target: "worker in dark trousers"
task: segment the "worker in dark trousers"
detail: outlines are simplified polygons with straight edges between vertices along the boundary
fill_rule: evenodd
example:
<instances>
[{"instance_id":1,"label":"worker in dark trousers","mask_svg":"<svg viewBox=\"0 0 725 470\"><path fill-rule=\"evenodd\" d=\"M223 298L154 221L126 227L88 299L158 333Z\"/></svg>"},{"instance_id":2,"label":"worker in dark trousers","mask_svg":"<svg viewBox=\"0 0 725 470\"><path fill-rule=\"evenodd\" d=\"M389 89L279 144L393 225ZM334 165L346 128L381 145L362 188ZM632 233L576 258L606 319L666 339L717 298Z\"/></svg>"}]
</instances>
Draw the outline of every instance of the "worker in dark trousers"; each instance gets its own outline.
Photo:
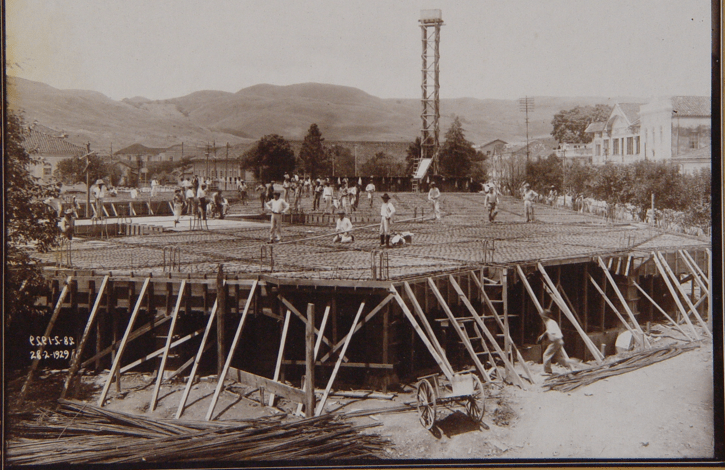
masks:
<instances>
[{"instance_id":1,"label":"worker in dark trousers","mask_svg":"<svg viewBox=\"0 0 725 470\"><path fill-rule=\"evenodd\" d=\"M537 342L539 342L546 336L550 342L543 355L544 374L552 374L552 360L571 370L571 361L564 348L564 344L563 335L559 326L553 318L551 311L546 309L541 313L541 317L545 324L546 331L539 336Z\"/></svg>"}]
</instances>

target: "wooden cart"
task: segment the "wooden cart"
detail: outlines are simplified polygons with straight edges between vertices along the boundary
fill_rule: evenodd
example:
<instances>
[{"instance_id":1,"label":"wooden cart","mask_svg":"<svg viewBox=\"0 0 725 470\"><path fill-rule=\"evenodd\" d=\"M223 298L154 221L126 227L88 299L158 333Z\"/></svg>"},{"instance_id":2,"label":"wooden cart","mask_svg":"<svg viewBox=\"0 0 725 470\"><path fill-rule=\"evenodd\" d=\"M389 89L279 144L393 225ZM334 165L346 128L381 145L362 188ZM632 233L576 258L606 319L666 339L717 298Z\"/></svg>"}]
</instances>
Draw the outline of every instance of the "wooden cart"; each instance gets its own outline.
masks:
<instances>
[{"instance_id":1,"label":"wooden cart","mask_svg":"<svg viewBox=\"0 0 725 470\"><path fill-rule=\"evenodd\" d=\"M420 378L417 387L417 408L420 422L425 429L431 429L436 421L436 406L453 403L464 406L469 417L478 424L483 418L485 407L485 390L478 376L472 373L459 373L454 374L450 383L439 384L439 374L428 375Z\"/></svg>"}]
</instances>

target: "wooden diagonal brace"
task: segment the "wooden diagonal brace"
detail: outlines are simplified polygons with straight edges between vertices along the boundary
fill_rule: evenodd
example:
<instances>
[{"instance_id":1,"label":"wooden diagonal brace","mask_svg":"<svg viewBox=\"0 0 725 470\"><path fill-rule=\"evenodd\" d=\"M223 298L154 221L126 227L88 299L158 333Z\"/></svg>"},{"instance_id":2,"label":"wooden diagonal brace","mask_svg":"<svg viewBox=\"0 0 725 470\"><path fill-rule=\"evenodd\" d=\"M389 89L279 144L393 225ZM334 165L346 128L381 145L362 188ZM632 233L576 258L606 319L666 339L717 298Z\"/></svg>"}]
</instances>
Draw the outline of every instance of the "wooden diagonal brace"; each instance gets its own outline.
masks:
<instances>
[{"instance_id":1,"label":"wooden diagonal brace","mask_svg":"<svg viewBox=\"0 0 725 470\"><path fill-rule=\"evenodd\" d=\"M589 279L592 284L601 295L605 301L615 313L625 327L632 335L635 339L639 345L643 346L643 343L639 337L639 335L629 324L624 318L602 289L596 282L590 274Z\"/></svg>"},{"instance_id":2,"label":"wooden diagonal brace","mask_svg":"<svg viewBox=\"0 0 725 470\"><path fill-rule=\"evenodd\" d=\"M634 285L652 304L687 338L692 342L692 338L682 329L680 325L665 312L636 282L635 281Z\"/></svg>"},{"instance_id":3,"label":"wooden diagonal brace","mask_svg":"<svg viewBox=\"0 0 725 470\"><path fill-rule=\"evenodd\" d=\"M704 330L707 336L712 338L712 334L709 329L707 325L703 320L696 308L694 306L684 290L677 277L671 269L664 256L659 252L655 254L660 257L660 260L662 264L672 280L674 285Z\"/></svg>"},{"instance_id":4,"label":"wooden diagonal brace","mask_svg":"<svg viewBox=\"0 0 725 470\"><path fill-rule=\"evenodd\" d=\"M671 282L669 276L656 253L653 253L653 259L658 270L670 293L678 308L697 341L701 339L689 318L689 316L683 306L676 291Z\"/></svg>"}]
</instances>

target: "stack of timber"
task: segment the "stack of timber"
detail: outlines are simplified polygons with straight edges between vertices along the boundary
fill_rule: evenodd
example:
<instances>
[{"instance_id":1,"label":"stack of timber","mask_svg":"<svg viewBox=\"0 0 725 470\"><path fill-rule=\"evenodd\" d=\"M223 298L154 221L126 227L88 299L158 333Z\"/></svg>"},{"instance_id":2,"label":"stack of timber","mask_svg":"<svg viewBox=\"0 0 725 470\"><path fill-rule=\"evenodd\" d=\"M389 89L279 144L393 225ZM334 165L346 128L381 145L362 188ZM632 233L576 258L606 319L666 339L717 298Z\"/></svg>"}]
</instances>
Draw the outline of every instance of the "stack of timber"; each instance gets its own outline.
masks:
<instances>
[{"instance_id":1,"label":"stack of timber","mask_svg":"<svg viewBox=\"0 0 725 470\"><path fill-rule=\"evenodd\" d=\"M164 462L260 461L315 459L352 459L379 458L389 445L388 441L375 434L360 432L377 424L354 426L337 415L329 414L302 420L283 422L284 415L266 418L228 423L190 422L159 420L112 411L77 401L59 400L60 405L57 411L43 410L34 422L23 422L13 426L11 439L7 441L7 463L11 465L36 465L101 463L105 464Z\"/></svg>"},{"instance_id":2,"label":"stack of timber","mask_svg":"<svg viewBox=\"0 0 725 470\"><path fill-rule=\"evenodd\" d=\"M548 378L542 386L548 390L557 390L563 392L569 392L578 388L612 376L623 374L676 356L682 353L699 347L699 343L691 342L689 343L674 343L664 347L644 350L622 359L609 363Z\"/></svg>"}]
</instances>

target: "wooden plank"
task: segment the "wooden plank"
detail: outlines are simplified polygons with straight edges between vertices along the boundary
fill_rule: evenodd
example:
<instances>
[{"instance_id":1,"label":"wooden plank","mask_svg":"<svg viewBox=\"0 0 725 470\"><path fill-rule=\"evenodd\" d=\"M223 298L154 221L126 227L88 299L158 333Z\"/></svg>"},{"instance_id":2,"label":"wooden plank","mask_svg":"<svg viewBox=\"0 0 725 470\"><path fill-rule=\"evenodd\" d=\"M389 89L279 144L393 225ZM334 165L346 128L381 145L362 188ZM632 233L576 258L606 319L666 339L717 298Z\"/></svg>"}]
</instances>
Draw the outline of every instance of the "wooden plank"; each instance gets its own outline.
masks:
<instances>
[{"instance_id":1,"label":"wooden plank","mask_svg":"<svg viewBox=\"0 0 725 470\"><path fill-rule=\"evenodd\" d=\"M704 283L700 273L696 270L694 266L686 255L684 250L678 250L686 266L692 275L695 281L698 285L701 290L704 294L709 296L709 291L708 287Z\"/></svg>"},{"instance_id":2,"label":"wooden plank","mask_svg":"<svg viewBox=\"0 0 725 470\"><path fill-rule=\"evenodd\" d=\"M186 285L186 280L182 280L177 297L177 301L172 314L171 324L167 335L165 347L159 367L157 377L152 396L149 408L151 412L155 410L157 400L159 392L170 347L172 340L178 314Z\"/></svg>"},{"instance_id":3,"label":"wooden plank","mask_svg":"<svg viewBox=\"0 0 725 470\"><path fill-rule=\"evenodd\" d=\"M321 343L322 338L331 309L331 305L328 303L324 312L321 324L319 329L320 333L315 342L310 367L307 368L306 377L310 374L310 369L314 375L314 367ZM310 333L314 338L314 328L309 326L311 316L314 321L314 311L310 315L310 306L314 307L314 304L308 304L308 320L306 323L306 332L309 327ZM304 403L299 403L296 410L296 414L300 416ZM310 418L314 413L314 403L313 406L308 407ZM302 391L305 392L310 389L305 383L302 388ZM308 366L307 357L304 365Z\"/></svg>"},{"instance_id":4,"label":"wooden plank","mask_svg":"<svg viewBox=\"0 0 725 470\"><path fill-rule=\"evenodd\" d=\"M73 276L68 276L64 284L64 285L43 336L45 338L50 336L56 322L65 299L70 290L70 286ZM45 343L41 342L37 351L37 356L34 358L19 395L19 403L23 403L35 371L37 368L45 348Z\"/></svg>"},{"instance_id":5,"label":"wooden plank","mask_svg":"<svg viewBox=\"0 0 725 470\"><path fill-rule=\"evenodd\" d=\"M680 312L684 318L689 327L697 341L701 339L690 320L688 315L679 299L677 293L672 285L668 275L655 253L653 253L653 258L655 265L660 273L668 289Z\"/></svg>"},{"instance_id":6,"label":"wooden plank","mask_svg":"<svg viewBox=\"0 0 725 470\"><path fill-rule=\"evenodd\" d=\"M106 274L103 279L98 293L90 314L80 341L77 346L70 365L68 373L61 392L60 398L65 398L71 381L80 368L80 364L83 351L90 335L90 332L95 321L96 316L110 276Z\"/></svg>"},{"instance_id":7,"label":"wooden plank","mask_svg":"<svg viewBox=\"0 0 725 470\"><path fill-rule=\"evenodd\" d=\"M305 361L305 383L303 389L305 393L305 399L306 417L310 418L314 416L315 404L315 392L314 388L315 382L315 367L314 363L317 352L316 347L313 349L314 330L315 318L314 304L308 302L307 309L307 319L305 331L305 350L306 354ZM319 346L322 335L318 335L317 347ZM321 331L324 331L324 326L325 320L324 318L321 327ZM325 312L329 312L329 305Z\"/></svg>"},{"instance_id":8,"label":"wooden plank","mask_svg":"<svg viewBox=\"0 0 725 470\"><path fill-rule=\"evenodd\" d=\"M238 382L251 387L257 388L261 388L274 393L279 396L298 403L303 403L306 395L299 389L274 381L270 379L231 367L230 366L229 371L231 373L230 377Z\"/></svg>"},{"instance_id":9,"label":"wooden plank","mask_svg":"<svg viewBox=\"0 0 725 470\"><path fill-rule=\"evenodd\" d=\"M217 314L217 322L216 326L217 332L217 375L221 375L224 366L225 346L225 326L226 304L226 286L224 282L223 269L222 264L219 263L216 280L216 295L218 303Z\"/></svg>"},{"instance_id":10,"label":"wooden plank","mask_svg":"<svg viewBox=\"0 0 725 470\"><path fill-rule=\"evenodd\" d=\"M124 373L128 371L149 360L162 355L166 347L162 347L124 366L120 369L120 373ZM170 344L170 350L181 344L195 337L200 335L204 329L202 328L175 341Z\"/></svg>"},{"instance_id":11,"label":"wooden plank","mask_svg":"<svg viewBox=\"0 0 725 470\"><path fill-rule=\"evenodd\" d=\"M97 403L97 406L102 407L104 403L111 384L113 380L113 377L120 368L122 357L130 335L133 330L134 324L142 303L144 295L148 287L150 280L147 276L140 291L138 298L127 327L118 349L116 356L106 382ZM121 378L118 376L117 380Z\"/></svg>"},{"instance_id":12,"label":"wooden plank","mask_svg":"<svg viewBox=\"0 0 725 470\"><path fill-rule=\"evenodd\" d=\"M351 328L346 338L339 358L333 370L324 393L315 411L315 416L319 416L323 410L328 396L335 379L344 355L350 342L365 305L364 300L360 305L360 306L355 317Z\"/></svg>"},{"instance_id":13,"label":"wooden plank","mask_svg":"<svg viewBox=\"0 0 725 470\"><path fill-rule=\"evenodd\" d=\"M487 307L492 313L493 318L495 319L499 327L502 328L504 324L486 292L485 291L484 287L476 277L472 275L471 277L478 286L482 298ZM512 338L510 343L516 355L517 359L522 365L528 377L532 384L536 384L536 382L533 375L529 369L527 364ZM508 278L507 274L504 279Z\"/></svg>"},{"instance_id":14,"label":"wooden plank","mask_svg":"<svg viewBox=\"0 0 725 470\"><path fill-rule=\"evenodd\" d=\"M276 383L279 379L279 376L282 365L282 361L284 354L284 352L291 313L288 309L287 311L283 327L277 361L276 364L273 379ZM271 393L269 397L269 406L273 408L275 399L275 394Z\"/></svg>"},{"instance_id":15,"label":"wooden plank","mask_svg":"<svg viewBox=\"0 0 725 470\"><path fill-rule=\"evenodd\" d=\"M214 409L228 372L231 366L232 359L238 345L248 312L252 302L254 294L256 290L257 285L255 282L251 288L246 301L242 316L236 330L231 346L221 373L218 377L218 381L217 386L205 419L210 420L213 413ZM193 379L193 371L186 389L188 390ZM181 405L178 411L177 418L180 416L182 410ZM209 325L207 326L207 334L208 332ZM214 308L217 308L216 303ZM203 339L202 344L205 342Z\"/></svg>"},{"instance_id":16,"label":"wooden plank","mask_svg":"<svg viewBox=\"0 0 725 470\"><path fill-rule=\"evenodd\" d=\"M657 303L634 281L634 286L650 301L652 305L658 309L682 334L692 342L692 339L681 327L678 323L673 320Z\"/></svg>"},{"instance_id":17,"label":"wooden plank","mask_svg":"<svg viewBox=\"0 0 725 470\"><path fill-rule=\"evenodd\" d=\"M194 361L193 367L188 379L186 386L179 404L175 418L179 419L183 412L191 387L192 387L198 366L205 348L206 343L211 327L214 322L217 307L217 303L215 302L212 308L209 319L207 323L201 343ZM222 379L219 383L223 383Z\"/></svg>"},{"instance_id":18,"label":"wooden plank","mask_svg":"<svg viewBox=\"0 0 725 470\"><path fill-rule=\"evenodd\" d=\"M433 346L423 330L421 329L416 320L393 285L390 285L390 290L395 296L395 298L402 310L404 314L411 324L414 330L419 336L428 349L431 354L440 367L442 371L448 380L452 380L453 374L452 368L445 357L441 357L437 352L436 348Z\"/></svg>"},{"instance_id":19,"label":"wooden plank","mask_svg":"<svg viewBox=\"0 0 725 470\"><path fill-rule=\"evenodd\" d=\"M464 326L459 323L449 307L446 301L441 294L432 279L428 278L429 284L434 295L449 319L452 323L452 325L465 347L479 372L486 382L491 382L491 379L474 350ZM455 281L451 275L451 282L455 282Z\"/></svg>"},{"instance_id":20,"label":"wooden plank","mask_svg":"<svg viewBox=\"0 0 725 470\"><path fill-rule=\"evenodd\" d=\"M358 324L355 331L356 332L360 329L370 320L389 302L394 299L394 295L389 294L384 300L363 318ZM329 352L319 361L325 363L331 356L333 354L343 346L344 338L334 345L330 352ZM318 344L320 338L318 335ZM318 347L316 345L316 350Z\"/></svg>"},{"instance_id":21,"label":"wooden plank","mask_svg":"<svg viewBox=\"0 0 725 470\"><path fill-rule=\"evenodd\" d=\"M443 347L441 346L426 317L418 302L416 297L410 286L406 281L403 284L407 294L413 306L413 309L418 316L420 323L425 330L432 344L436 349L436 350L441 357L447 357ZM433 282L429 277L427 282Z\"/></svg>"},{"instance_id":22,"label":"wooden plank","mask_svg":"<svg viewBox=\"0 0 725 470\"><path fill-rule=\"evenodd\" d=\"M590 276L589 278L591 282L602 296L605 301L615 313L627 330L630 332L637 342L638 344L643 345L642 341L639 339L639 335L630 325L621 314L602 289L597 285L595 280Z\"/></svg>"},{"instance_id":23,"label":"wooden plank","mask_svg":"<svg viewBox=\"0 0 725 470\"><path fill-rule=\"evenodd\" d=\"M536 309L540 316L542 315L544 310L536 296L534 292L527 279L527 278L522 269L519 265L515 265L520 278L534 305Z\"/></svg>"},{"instance_id":24,"label":"wooden plank","mask_svg":"<svg viewBox=\"0 0 725 470\"><path fill-rule=\"evenodd\" d=\"M147 323L134 331L128 338L128 342L131 342L154 328L163 324L172 318L163 314L159 314L152 321ZM117 340L99 353L88 359L81 364L81 367L87 367L90 363L106 356L113 351L118 344Z\"/></svg>"},{"instance_id":25,"label":"wooden plank","mask_svg":"<svg viewBox=\"0 0 725 470\"><path fill-rule=\"evenodd\" d=\"M504 351L499 346L495 338L485 324L473 307L468 299L463 293L455 279L449 276L449 281L459 295L459 297L474 318L478 326L483 332L502 360L511 374L512 381L522 389L526 389L526 386L519 376L516 372L513 364L509 359ZM432 284L431 289L440 303L442 298ZM441 304L447 315L450 311L447 305Z\"/></svg>"},{"instance_id":26,"label":"wooden plank","mask_svg":"<svg viewBox=\"0 0 725 470\"><path fill-rule=\"evenodd\" d=\"M629 319L637 332L642 335L642 339L646 347L652 347L644 332L641 328L636 318L630 308L611 274L608 269L606 269L601 257L597 258L599 265L603 270L611 286L624 308L628 315Z\"/></svg>"},{"instance_id":27,"label":"wooden plank","mask_svg":"<svg viewBox=\"0 0 725 470\"><path fill-rule=\"evenodd\" d=\"M586 333L584 332L576 319L569 309L548 275L544 267L540 264L538 264L538 268L542 275L545 285L548 286L549 293L554 301L558 306L561 311L565 315L575 328L597 363L599 364L604 358L601 352L596 347Z\"/></svg>"},{"instance_id":28,"label":"wooden plank","mask_svg":"<svg viewBox=\"0 0 725 470\"><path fill-rule=\"evenodd\" d=\"M661 253L657 252L656 255L660 256L660 260L673 281L674 286L675 286L698 321L704 330L707 336L712 338L712 334L709 329L707 324L703 320L699 313L692 303L689 297L684 290L678 279L671 269L669 265L664 257Z\"/></svg>"},{"instance_id":29,"label":"wooden plank","mask_svg":"<svg viewBox=\"0 0 725 470\"><path fill-rule=\"evenodd\" d=\"M278 297L289 310L293 313L304 323L308 322L307 321L306 317L301 314L289 301L280 294L279 293ZM326 344L332 348L334 347L334 344L323 335L322 340ZM315 333L320 334L319 330L315 327ZM349 359L345 358L343 359L346 361Z\"/></svg>"}]
</instances>

